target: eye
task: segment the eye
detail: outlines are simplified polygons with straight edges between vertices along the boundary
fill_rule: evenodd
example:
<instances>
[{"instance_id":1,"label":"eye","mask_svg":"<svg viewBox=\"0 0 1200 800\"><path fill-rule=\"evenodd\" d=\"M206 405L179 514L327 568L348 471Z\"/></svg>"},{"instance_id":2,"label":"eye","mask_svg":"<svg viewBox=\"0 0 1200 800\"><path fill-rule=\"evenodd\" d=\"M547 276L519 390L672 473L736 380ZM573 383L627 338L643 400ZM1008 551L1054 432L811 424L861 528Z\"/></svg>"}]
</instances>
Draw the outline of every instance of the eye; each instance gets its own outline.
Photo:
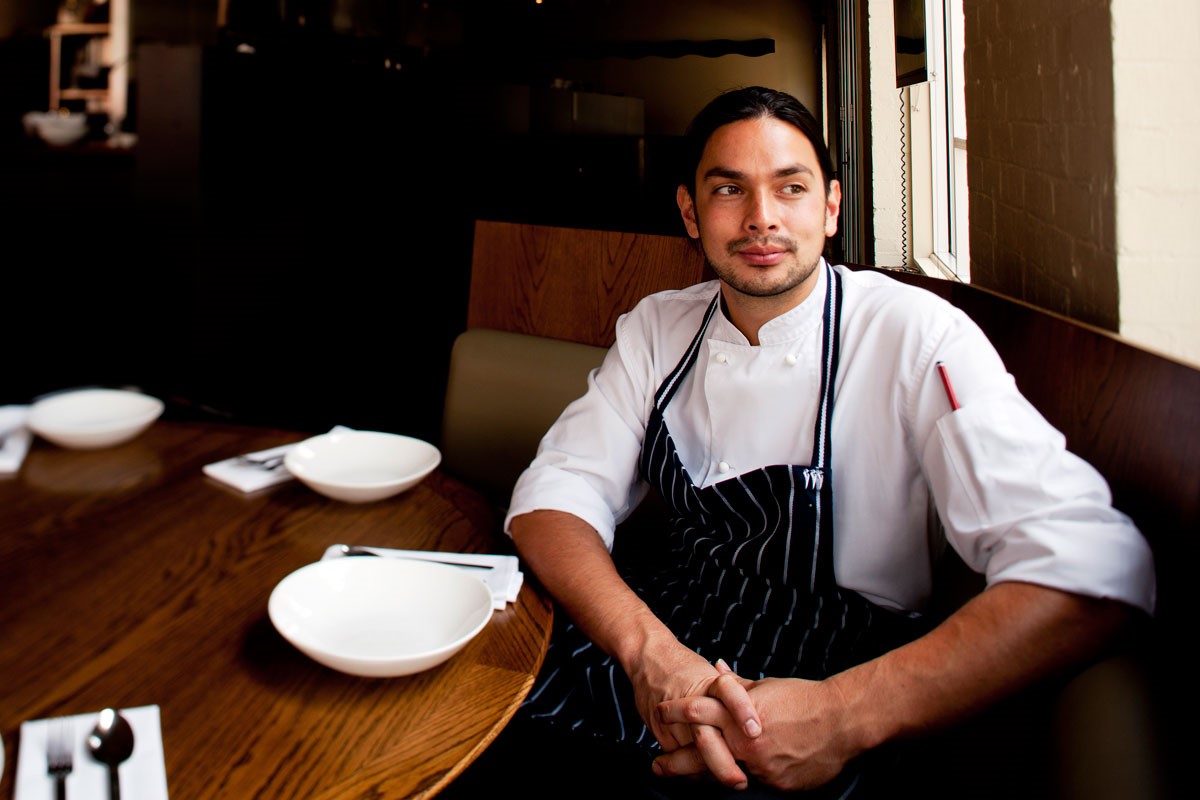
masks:
<instances>
[{"instance_id":1,"label":"eye","mask_svg":"<svg viewBox=\"0 0 1200 800\"><path fill-rule=\"evenodd\" d=\"M713 192L716 196L733 196L741 193L740 188L734 185L727 185L729 184L716 187Z\"/></svg>"},{"instance_id":2,"label":"eye","mask_svg":"<svg viewBox=\"0 0 1200 800\"><path fill-rule=\"evenodd\" d=\"M790 184L783 187L782 192L787 195L803 195L808 189L802 184Z\"/></svg>"}]
</instances>

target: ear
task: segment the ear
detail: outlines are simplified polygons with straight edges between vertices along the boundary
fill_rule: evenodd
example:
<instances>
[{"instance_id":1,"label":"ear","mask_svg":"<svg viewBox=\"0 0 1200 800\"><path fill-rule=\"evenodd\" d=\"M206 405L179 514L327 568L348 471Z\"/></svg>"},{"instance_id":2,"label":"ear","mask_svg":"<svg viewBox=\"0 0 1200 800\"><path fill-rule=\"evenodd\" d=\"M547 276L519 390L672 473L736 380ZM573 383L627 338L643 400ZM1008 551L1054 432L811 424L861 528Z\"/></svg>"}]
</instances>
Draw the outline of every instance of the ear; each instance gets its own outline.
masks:
<instances>
[{"instance_id":1,"label":"ear","mask_svg":"<svg viewBox=\"0 0 1200 800\"><path fill-rule=\"evenodd\" d=\"M836 179L830 181L826 199L826 210L825 231L826 237L831 237L837 233L838 223L838 217L840 209L841 197L840 183Z\"/></svg>"},{"instance_id":2,"label":"ear","mask_svg":"<svg viewBox=\"0 0 1200 800\"><path fill-rule=\"evenodd\" d=\"M686 229L689 236L694 239L699 239L700 235L698 227L693 199L685 186L681 183L677 189L677 203Z\"/></svg>"}]
</instances>

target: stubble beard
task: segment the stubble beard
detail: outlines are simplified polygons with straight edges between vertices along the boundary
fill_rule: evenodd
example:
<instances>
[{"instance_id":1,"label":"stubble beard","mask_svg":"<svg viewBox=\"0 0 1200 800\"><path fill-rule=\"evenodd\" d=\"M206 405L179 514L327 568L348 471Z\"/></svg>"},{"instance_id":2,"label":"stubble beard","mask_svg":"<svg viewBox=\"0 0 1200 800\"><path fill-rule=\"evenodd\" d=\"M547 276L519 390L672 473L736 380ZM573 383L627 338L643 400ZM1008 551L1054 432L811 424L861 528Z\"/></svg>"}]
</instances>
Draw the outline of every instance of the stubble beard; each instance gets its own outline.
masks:
<instances>
[{"instance_id":1,"label":"stubble beard","mask_svg":"<svg viewBox=\"0 0 1200 800\"><path fill-rule=\"evenodd\" d=\"M745 274L732 267L728 267L725 261L717 262L712 259L701 237L699 241L707 264L723 283L744 296L756 298L771 298L786 294L807 281L815 271L820 261L819 254L808 263L800 261L797 242L790 237L774 235L744 237L728 243L725 248L727 257L733 259L741 249L753 245L767 245L784 248L789 254L791 262L786 273L774 283L760 283L747 279ZM765 273L771 267L748 267L752 270L761 270ZM749 278L756 277L761 273L749 272Z\"/></svg>"}]
</instances>

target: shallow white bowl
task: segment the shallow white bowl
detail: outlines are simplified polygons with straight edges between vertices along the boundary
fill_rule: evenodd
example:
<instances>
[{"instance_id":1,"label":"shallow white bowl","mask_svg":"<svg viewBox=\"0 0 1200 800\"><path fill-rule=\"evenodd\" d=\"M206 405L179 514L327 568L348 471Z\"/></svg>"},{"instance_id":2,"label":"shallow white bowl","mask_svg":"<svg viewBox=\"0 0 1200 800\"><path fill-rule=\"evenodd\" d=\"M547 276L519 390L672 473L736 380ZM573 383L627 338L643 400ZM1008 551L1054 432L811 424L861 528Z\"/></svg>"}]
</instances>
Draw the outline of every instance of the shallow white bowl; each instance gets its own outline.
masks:
<instances>
[{"instance_id":1,"label":"shallow white bowl","mask_svg":"<svg viewBox=\"0 0 1200 800\"><path fill-rule=\"evenodd\" d=\"M297 444L285 455L284 466L297 478L315 491L334 499L356 503L379 500L407 490L429 475L440 464L441 454L435 446L419 439L390 433L367 431L337 431L313 437Z\"/></svg>"},{"instance_id":2,"label":"shallow white bowl","mask_svg":"<svg viewBox=\"0 0 1200 800\"><path fill-rule=\"evenodd\" d=\"M477 576L456 567L424 561L387 558L345 557L311 563L286 576L269 595L268 614L277 631L295 647L319 663L344 673L369 677L395 677L423 671L444 662L460 650L486 626L493 613L491 590Z\"/></svg>"},{"instance_id":3,"label":"shallow white bowl","mask_svg":"<svg viewBox=\"0 0 1200 800\"><path fill-rule=\"evenodd\" d=\"M22 117L26 130L35 134L48 144L59 146L70 145L82 139L87 132L87 114L77 113L61 114L57 112L29 112Z\"/></svg>"},{"instance_id":4,"label":"shallow white bowl","mask_svg":"<svg viewBox=\"0 0 1200 800\"><path fill-rule=\"evenodd\" d=\"M31 407L27 425L33 432L53 443L67 448L90 449L112 446L134 438L151 425L164 412L164 403L157 398L132 391L111 389L86 389L54 395L36 402Z\"/></svg>"}]
</instances>

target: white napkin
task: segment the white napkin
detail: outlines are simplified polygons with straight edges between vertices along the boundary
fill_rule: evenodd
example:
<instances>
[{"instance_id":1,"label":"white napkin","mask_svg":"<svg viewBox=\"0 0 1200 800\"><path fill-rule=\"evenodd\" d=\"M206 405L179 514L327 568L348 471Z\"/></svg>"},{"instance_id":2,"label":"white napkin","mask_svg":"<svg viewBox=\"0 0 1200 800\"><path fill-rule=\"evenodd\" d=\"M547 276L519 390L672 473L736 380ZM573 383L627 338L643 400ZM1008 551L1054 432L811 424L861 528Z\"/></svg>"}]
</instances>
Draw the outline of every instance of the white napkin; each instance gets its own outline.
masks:
<instances>
[{"instance_id":1,"label":"white napkin","mask_svg":"<svg viewBox=\"0 0 1200 800\"><path fill-rule=\"evenodd\" d=\"M107 800L109 795L108 768L91 758L86 748L86 738L97 720L98 712L89 714L27 721L21 724L15 785L14 800L52 800L55 795L55 781L47 772L47 739L61 721L69 725L75 746L73 769L66 779L66 795L71 800ZM119 766L122 796L142 800L167 800L168 794L160 720L159 705L118 709L129 721L134 731L134 749L130 758Z\"/></svg>"},{"instance_id":2,"label":"white napkin","mask_svg":"<svg viewBox=\"0 0 1200 800\"><path fill-rule=\"evenodd\" d=\"M33 433L25 426L30 410L30 405L0 405L0 436L5 437L0 447L0 475L18 472L31 444Z\"/></svg>"},{"instance_id":3,"label":"white napkin","mask_svg":"<svg viewBox=\"0 0 1200 800\"><path fill-rule=\"evenodd\" d=\"M519 569L519 562L516 556L509 555L460 553L369 547L370 552L382 557L400 557L444 562L451 561L463 564L477 564L493 567L487 570L462 567L472 573L477 574L492 591L494 610L504 610L508 603L515 602L523 582L523 574ZM336 544L328 547L321 559L348 557L341 550L342 545Z\"/></svg>"},{"instance_id":4,"label":"white napkin","mask_svg":"<svg viewBox=\"0 0 1200 800\"><path fill-rule=\"evenodd\" d=\"M296 444L290 444L248 453L205 465L202 471L209 477L233 487L243 492L248 493L291 480L295 478L282 463L270 469L245 462L245 458L260 460L276 457L281 458Z\"/></svg>"},{"instance_id":5,"label":"white napkin","mask_svg":"<svg viewBox=\"0 0 1200 800\"><path fill-rule=\"evenodd\" d=\"M246 462L246 459L262 460L276 457L281 458L298 443L293 443L263 450L247 453L203 466L203 472L211 478L231 486L243 492L248 493L295 479L282 463L269 469ZM335 426L330 432L339 432L351 430L343 426Z\"/></svg>"}]
</instances>

